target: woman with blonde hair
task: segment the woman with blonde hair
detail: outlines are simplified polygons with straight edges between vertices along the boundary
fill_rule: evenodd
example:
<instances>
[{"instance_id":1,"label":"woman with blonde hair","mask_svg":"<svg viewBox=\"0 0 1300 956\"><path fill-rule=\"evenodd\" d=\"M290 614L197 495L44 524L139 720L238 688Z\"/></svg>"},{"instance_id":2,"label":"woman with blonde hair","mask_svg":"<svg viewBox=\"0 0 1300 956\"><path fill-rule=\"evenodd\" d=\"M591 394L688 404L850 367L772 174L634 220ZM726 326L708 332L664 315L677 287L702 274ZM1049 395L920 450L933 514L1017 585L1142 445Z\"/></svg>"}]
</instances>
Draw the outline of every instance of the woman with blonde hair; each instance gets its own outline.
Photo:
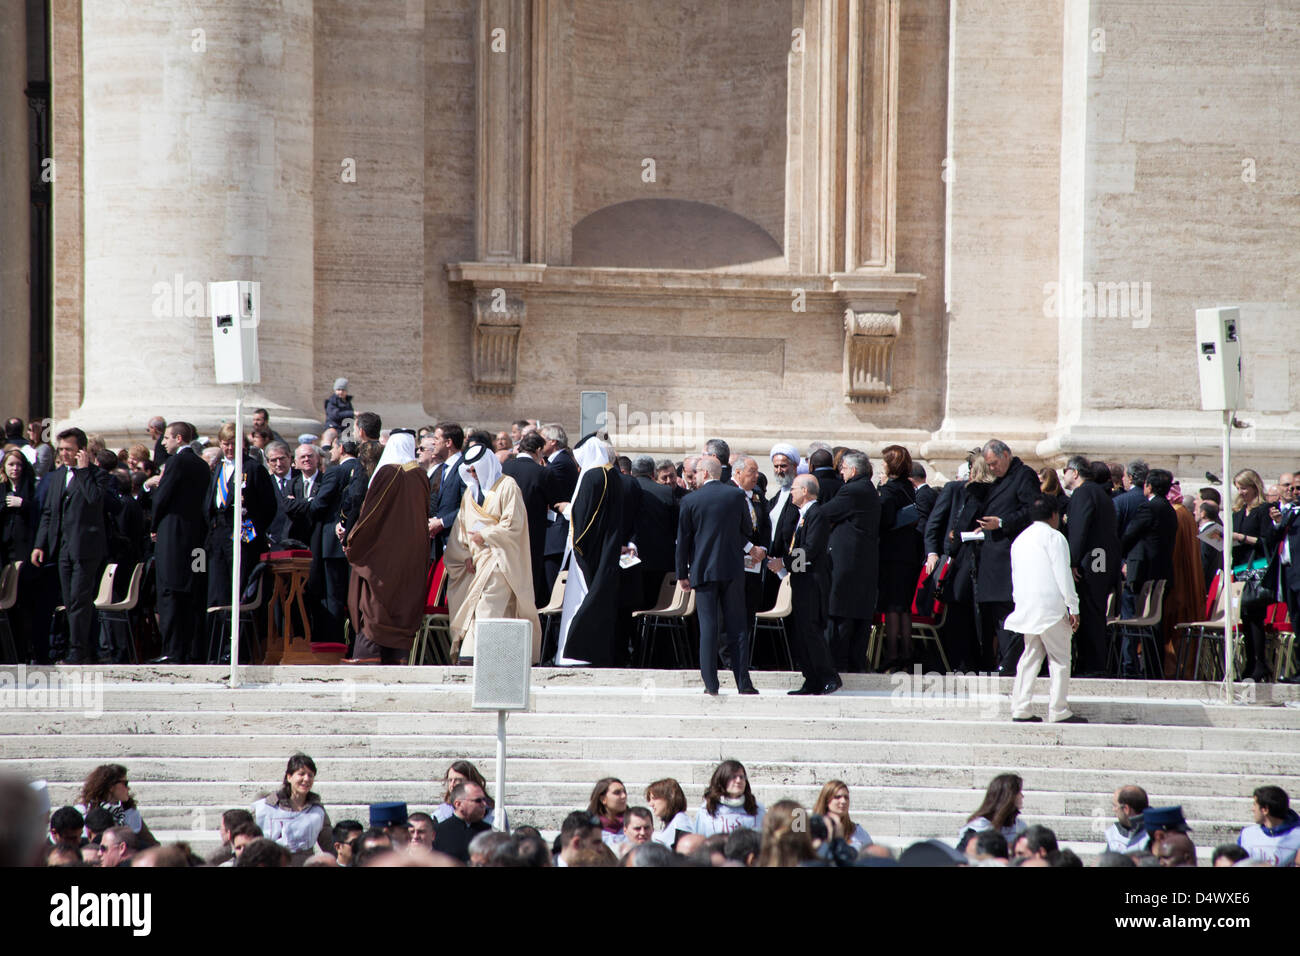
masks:
<instances>
[{"instance_id":1,"label":"woman with blonde hair","mask_svg":"<svg viewBox=\"0 0 1300 956\"><path fill-rule=\"evenodd\" d=\"M774 804L767 813L763 822L761 846L757 863L757 867L794 867L817 858L812 842L807 811L795 801L781 800Z\"/></svg>"},{"instance_id":2,"label":"woman with blonde hair","mask_svg":"<svg viewBox=\"0 0 1300 956\"><path fill-rule=\"evenodd\" d=\"M1233 535L1232 562L1234 567L1257 561L1267 562L1276 540L1273 524L1274 514L1280 520L1281 512L1267 502L1263 483L1258 473L1251 469L1243 469L1234 476L1234 485L1237 492L1233 504ZM1265 659L1266 637L1263 626L1263 610L1252 613L1243 611L1242 617L1246 638L1246 657L1245 674L1258 683L1266 679L1268 675Z\"/></svg>"},{"instance_id":3,"label":"woman with blonde hair","mask_svg":"<svg viewBox=\"0 0 1300 956\"><path fill-rule=\"evenodd\" d=\"M850 798L848 785L841 780L833 779L826 783L819 794L813 808L813 813L824 816L829 826L835 828L831 836L839 836L857 850L873 842L866 830L860 825L854 823L849 815Z\"/></svg>"}]
</instances>

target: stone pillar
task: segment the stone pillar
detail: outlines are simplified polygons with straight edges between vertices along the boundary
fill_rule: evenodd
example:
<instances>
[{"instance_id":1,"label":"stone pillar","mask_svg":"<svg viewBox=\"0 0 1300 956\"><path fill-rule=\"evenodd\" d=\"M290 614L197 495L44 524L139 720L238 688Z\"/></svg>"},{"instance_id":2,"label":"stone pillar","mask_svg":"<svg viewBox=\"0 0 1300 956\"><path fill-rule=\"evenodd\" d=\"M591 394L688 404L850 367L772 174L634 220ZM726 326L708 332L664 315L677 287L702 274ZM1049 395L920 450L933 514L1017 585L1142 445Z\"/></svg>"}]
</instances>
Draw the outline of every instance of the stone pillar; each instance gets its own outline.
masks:
<instances>
[{"instance_id":1,"label":"stone pillar","mask_svg":"<svg viewBox=\"0 0 1300 956\"><path fill-rule=\"evenodd\" d=\"M141 0L128 4L85 4L83 10L85 247L85 344L83 404L71 417L84 428L115 436L140 433L150 414L193 421L203 433L233 413L233 387L214 385L206 286L212 280L245 279L261 281L261 384L248 388L247 403L267 406L276 429L290 435L320 421L312 391L313 329L313 7L310 0L197 0L180 12L169 0Z\"/></svg>"},{"instance_id":2,"label":"stone pillar","mask_svg":"<svg viewBox=\"0 0 1300 956\"><path fill-rule=\"evenodd\" d=\"M529 174L531 159L529 136L530 73L529 68L531 46L529 5L510 0L480 0L476 53L478 68L478 140L477 163L478 175L476 236L478 261L518 263L528 261Z\"/></svg>"},{"instance_id":3,"label":"stone pillar","mask_svg":"<svg viewBox=\"0 0 1300 956\"><path fill-rule=\"evenodd\" d=\"M29 408L30 290L30 220L29 107L24 91L27 79L26 20L24 3L0 4L0 207L4 214L4 226L0 230L0 326L4 331L3 359L0 363L0 418L16 416L26 419L33 410Z\"/></svg>"}]
</instances>

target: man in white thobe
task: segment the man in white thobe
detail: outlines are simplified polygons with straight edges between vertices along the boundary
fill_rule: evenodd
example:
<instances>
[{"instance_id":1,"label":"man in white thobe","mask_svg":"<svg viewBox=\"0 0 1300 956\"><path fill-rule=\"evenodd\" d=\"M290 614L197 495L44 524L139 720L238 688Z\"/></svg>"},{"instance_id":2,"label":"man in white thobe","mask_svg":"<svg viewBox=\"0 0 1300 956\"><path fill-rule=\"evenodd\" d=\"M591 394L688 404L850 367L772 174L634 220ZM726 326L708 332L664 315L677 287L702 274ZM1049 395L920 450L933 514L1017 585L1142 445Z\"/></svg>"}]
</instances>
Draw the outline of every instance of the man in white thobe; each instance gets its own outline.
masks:
<instances>
[{"instance_id":1,"label":"man in white thobe","mask_svg":"<svg viewBox=\"0 0 1300 956\"><path fill-rule=\"evenodd\" d=\"M1012 698L1012 720L1018 722L1041 722L1041 718L1030 714L1033 685L1046 656L1049 664L1050 684L1049 722L1086 723L1086 719L1072 714L1067 705L1072 633L1078 626L1079 602L1071 571L1068 541L1060 532L1056 498L1043 495L1035 498L1029 509L1034 523L1013 540L1011 551L1014 611L1005 621L1005 630L1024 635L1024 649L1017 668Z\"/></svg>"}]
</instances>

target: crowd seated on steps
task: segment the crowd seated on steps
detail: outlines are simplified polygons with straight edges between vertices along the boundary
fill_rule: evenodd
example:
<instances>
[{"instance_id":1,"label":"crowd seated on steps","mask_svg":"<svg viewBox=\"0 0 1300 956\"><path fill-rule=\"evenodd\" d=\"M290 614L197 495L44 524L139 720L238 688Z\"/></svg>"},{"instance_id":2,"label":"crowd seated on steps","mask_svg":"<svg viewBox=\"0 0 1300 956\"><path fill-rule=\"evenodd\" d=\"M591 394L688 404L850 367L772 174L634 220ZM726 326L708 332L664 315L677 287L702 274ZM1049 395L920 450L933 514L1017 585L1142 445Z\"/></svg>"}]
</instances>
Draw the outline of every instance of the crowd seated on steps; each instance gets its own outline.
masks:
<instances>
[{"instance_id":1,"label":"crowd seated on steps","mask_svg":"<svg viewBox=\"0 0 1300 956\"><path fill-rule=\"evenodd\" d=\"M90 773L82 792L89 802L50 811L47 782L0 776L0 866L314 867L429 866L522 867L650 866L731 867L864 866L1081 867L1081 858L1044 825L1025 825L1023 780L1016 774L997 774L959 832L915 840L899 853L877 843L850 815L850 787L839 779L825 782L811 810L788 798L764 807L754 796L744 765L727 759L715 768L693 820L687 813L686 793L676 779L664 778L643 786L644 806L630 806L629 789L620 778L602 777L593 787L587 807L567 814L555 839L548 842L534 826L509 826L474 764L461 759L450 764L430 812L410 812L403 801L371 803L368 826L351 819L331 825L322 798L314 793L315 763L305 753L291 756L280 788L247 809L230 809L221 818L222 847L204 861L185 843L157 844L136 809L123 766L105 765ZM1197 867L1197 851L1181 806L1152 806L1144 788L1128 784L1112 794L1113 820L1094 863L1101 867ZM1268 784L1255 789L1248 809L1254 821L1243 826L1236 843L1217 846L1212 866L1294 866L1300 843L1300 819L1282 788Z\"/></svg>"}]
</instances>

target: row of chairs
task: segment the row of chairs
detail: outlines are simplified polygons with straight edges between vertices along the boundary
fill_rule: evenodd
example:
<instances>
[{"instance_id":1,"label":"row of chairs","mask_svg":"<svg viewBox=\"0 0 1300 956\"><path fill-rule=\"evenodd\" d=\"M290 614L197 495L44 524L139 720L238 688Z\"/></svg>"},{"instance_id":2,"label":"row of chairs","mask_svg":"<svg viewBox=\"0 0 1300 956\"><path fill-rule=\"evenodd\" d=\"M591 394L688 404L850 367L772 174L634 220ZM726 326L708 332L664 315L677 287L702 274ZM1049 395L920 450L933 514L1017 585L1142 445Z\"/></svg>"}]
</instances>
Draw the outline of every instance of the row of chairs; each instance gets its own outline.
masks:
<instances>
[{"instance_id":1,"label":"row of chairs","mask_svg":"<svg viewBox=\"0 0 1300 956\"><path fill-rule=\"evenodd\" d=\"M147 564L137 563L127 571L124 565L110 563L104 568L93 604L101 621L124 624L127 629L130 664L140 664L142 659L139 641L134 624L135 614L142 610L141 599ZM13 562L0 569L0 663L19 663L15 638L9 616L17 604L19 579L23 562ZM230 604L206 607L209 664L216 661L230 630ZM263 576L251 601L240 605L240 620L248 625L247 633L257 642L253 614L263 606L264 594ZM115 584L123 574L129 574L128 586L122 598L114 601ZM66 615L67 609L65 605L55 607L55 615ZM253 659L260 660L258 650L253 648Z\"/></svg>"}]
</instances>

